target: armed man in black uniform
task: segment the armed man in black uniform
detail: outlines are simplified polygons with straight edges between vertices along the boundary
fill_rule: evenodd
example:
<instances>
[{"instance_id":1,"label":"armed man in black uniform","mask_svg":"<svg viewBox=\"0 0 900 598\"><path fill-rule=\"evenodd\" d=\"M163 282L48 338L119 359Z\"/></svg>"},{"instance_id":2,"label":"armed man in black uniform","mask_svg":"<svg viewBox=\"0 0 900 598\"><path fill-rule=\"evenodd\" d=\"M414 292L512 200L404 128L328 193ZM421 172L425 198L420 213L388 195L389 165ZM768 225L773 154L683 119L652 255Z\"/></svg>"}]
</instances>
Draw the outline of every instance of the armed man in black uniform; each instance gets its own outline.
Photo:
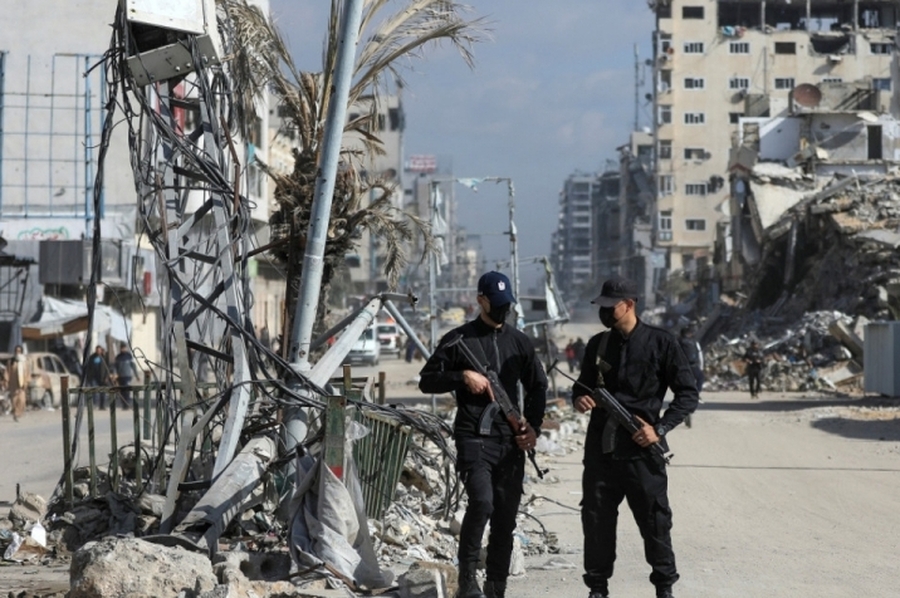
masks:
<instances>
[{"instance_id":1,"label":"armed man in black uniform","mask_svg":"<svg viewBox=\"0 0 900 598\"><path fill-rule=\"evenodd\" d=\"M608 580L612 577L616 551L616 527L619 504L626 498L644 541L645 556L652 569L650 577L659 598L673 598L672 587L678 578L671 540L672 515L667 494L667 475L664 460L647 448L658 442L667 450L666 435L696 409L699 397L691 368L676 338L669 332L643 323L636 315L637 287L631 280L616 276L604 282L601 292L592 302L599 305L599 319L609 330L592 337L587 345L578 382L589 388L603 386L631 413L639 418L640 428L631 434L600 408L590 394L576 389L573 393L573 404L581 414L592 410L585 442L582 513L584 540L584 581L590 589L589 598L608 598ZM668 387L674 392L674 399L661 417L660 413Z\"/></svg>"},{"instance_id":2,"label":"armed man in black uniform","mask_svg":"<svg viewBox=\"0 0 900 598\"><path fill-rule=\"evenodd\" d=\"M457 598L504 598L510 564L516 518L523 490L525 451L533 450L542 425L546 402L547 378L528 337L506 321L515 300L508 278L500 272L488 272L479 279L477 302L481 309L479 317L453 330L444 336L421 372L419 387L425 393L455 392L457 404L454 434L457 451L457 469L466 489L468 503L462 524L458 549L459 587ZM522 428L515 433L496 405L488 378L474 370L458 345L461 341L488 370L497 373L502 387L514 402L517 396L517 385L520 381L525 391ZM483 594L476 579L476 570L484 529L489 520L490 527L486 564L486 581Z\"/></svg>"}]
</instances>

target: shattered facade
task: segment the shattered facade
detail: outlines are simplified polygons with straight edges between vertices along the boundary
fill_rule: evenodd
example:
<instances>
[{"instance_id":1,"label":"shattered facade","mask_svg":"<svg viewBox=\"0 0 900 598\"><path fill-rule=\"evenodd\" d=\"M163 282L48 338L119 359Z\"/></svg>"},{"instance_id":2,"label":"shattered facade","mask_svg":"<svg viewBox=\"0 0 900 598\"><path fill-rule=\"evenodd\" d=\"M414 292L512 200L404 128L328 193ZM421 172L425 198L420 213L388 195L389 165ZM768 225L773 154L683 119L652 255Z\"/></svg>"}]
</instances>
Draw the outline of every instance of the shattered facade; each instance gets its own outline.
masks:
<instances>
[{"instance_id":1,"label":"shattered facade","mask_svg":"<svg viewBox=\"0 0 900 598\"><path fill-rule=\"evenodd\" d=\"M895 35L900 3L893 1L681 0L653 0L649 3L657 18L653 41L654 94L656 146L656 169L655 246L669 251L669 269L698 274L708 262L720 227L730 225L723 212L732 192L728 183L729 153L742 118L788 117L806 85L825 87L840 83L854 86L853 109L870 111L876 120L883 114L898 114L898 103L892 91L897 83ZM832 136L834 156L843 152L842 136ZM829 136L846 127L846 123L832 122ZM800 121L788 120L775 128L800 127ZM821 131L820 122L811 122L812 132ZM777 146L779 151L804 150Z\"/></svg>"}]
</instances>

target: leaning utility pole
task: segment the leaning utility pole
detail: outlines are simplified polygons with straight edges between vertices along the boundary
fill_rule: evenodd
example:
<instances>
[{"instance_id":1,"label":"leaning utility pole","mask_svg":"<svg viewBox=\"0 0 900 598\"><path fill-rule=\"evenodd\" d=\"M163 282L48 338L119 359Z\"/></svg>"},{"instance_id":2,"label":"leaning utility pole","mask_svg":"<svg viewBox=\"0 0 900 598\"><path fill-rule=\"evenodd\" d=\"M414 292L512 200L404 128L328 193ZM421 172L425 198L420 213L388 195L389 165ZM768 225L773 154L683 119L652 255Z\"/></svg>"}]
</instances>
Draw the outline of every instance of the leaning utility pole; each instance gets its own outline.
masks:
<instances>
[{"instance_id":1,"label":"leaning utility pole","mask_svg":"<svg viewBox=\"0 0 900 598\"><path fill-rule=\"evenodd\" d=\"M313 329L317 314L324 263L324 256L336 177L346 119L347 107L364 4L364 0L347 0L341 19L340 35L337 52L332 96L328 108L305 253L299 294L293 318L288 358L295 373L302 376L311 370L309 355ZM288 453L305 438L307 432L306 417L302 409L297 405L285 413L285 448ZM297 392L308 392L298 387Z\"/></svg>"}]
</instances>

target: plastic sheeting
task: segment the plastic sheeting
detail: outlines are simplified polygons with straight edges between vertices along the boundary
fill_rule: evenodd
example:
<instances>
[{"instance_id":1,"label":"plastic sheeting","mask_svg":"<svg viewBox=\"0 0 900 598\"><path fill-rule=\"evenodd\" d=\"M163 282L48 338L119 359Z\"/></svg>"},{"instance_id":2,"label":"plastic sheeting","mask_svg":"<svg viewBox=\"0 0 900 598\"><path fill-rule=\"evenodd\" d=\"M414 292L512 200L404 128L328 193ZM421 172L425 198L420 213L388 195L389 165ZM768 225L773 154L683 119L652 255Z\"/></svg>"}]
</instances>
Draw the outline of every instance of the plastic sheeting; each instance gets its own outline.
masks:
<instances>
[{"instance_id":1,"label":"plastic sheeting","mask_svg":"<svg viewBox=\"0 0 900 598\"><path fill-rule=\"evenodd\" d=\"M349 458L344 471L344 481L340 480L320 459L308 455L298 458L296 491L290 505L291 521L290 533L292 557L301 570L328 564L344 577L352 580L356 585L374 589L389 587L393 580L393 574L379 568L368 526L362 494L354 462Z\"/></svg>"}]
</instances>

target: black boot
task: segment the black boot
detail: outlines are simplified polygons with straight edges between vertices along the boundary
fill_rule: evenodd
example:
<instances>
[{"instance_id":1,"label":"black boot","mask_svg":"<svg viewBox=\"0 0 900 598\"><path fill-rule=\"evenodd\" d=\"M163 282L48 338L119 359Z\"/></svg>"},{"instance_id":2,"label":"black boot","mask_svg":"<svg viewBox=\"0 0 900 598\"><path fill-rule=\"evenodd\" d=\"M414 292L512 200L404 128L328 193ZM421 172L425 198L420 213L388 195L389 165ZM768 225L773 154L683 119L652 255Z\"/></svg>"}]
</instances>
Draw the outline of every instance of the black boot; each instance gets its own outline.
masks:
<instances>
[{"instance_id":1,"label":"black boot","mask_svg":"<svg viewBox=\"0 0 900 598\"><path fill-rule=\"evenodd\" d=\"M671 585L667 587L657 587L656 594L657 598L674 598L674 596Z\"/></svg>"},{"instance_id":2,"label":"black boot","mask_svg":"<svg viewBox=\"0 0 900 598\"><path fill-rule=\"evenodd\" d=\"M461 569L459 575L459 585L456 598L486 598L479 587L474 569L470 570Z\"/></svg>"},{"instance_id":3,"label":"black boot","mask_svg":"<svg viewBox=\"0 0 900 598\"><path fill-rule=\"evenodd\" d=\"M505 598L506 585L506 581L498 581L486 580L484 587L484 594L485 598Z\"/></svg>"}]
</instances>

